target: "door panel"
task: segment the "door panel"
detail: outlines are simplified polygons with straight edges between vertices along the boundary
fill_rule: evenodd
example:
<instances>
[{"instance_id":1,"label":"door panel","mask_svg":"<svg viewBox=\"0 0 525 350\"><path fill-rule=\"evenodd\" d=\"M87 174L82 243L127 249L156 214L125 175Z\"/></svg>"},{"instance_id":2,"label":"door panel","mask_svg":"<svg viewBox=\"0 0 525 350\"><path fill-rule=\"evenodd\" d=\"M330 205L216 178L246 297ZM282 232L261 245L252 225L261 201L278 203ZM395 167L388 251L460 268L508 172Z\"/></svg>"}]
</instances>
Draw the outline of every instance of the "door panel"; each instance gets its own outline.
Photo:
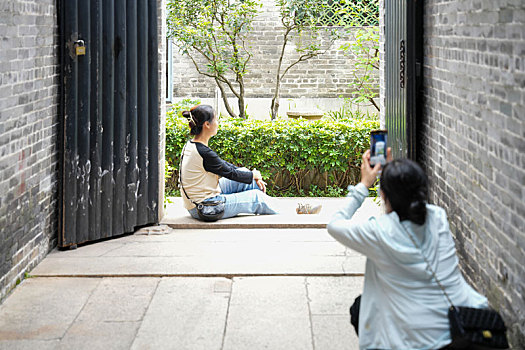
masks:
<instances>
[{"instance_id":1,"label":"door panel","mask_svg":"<svg viewBox=\"0 0 525 350\"><path fill-rule=\"evenodd\" d=\"M135 231L135 227L158 222L158 198L159 184L158 151L159 131L157 7L157 0L65 0L59 2L59 24L61 39L61 74L62 78L61 97L61 149L62 153L60 191L59 247L65 247ZM84 50L77 51L78 46L83 46Z\"/></svg>"},{"instance_id":2,"label":"door panel","mask_svg":"<svg viewBox=\"0 0 525 350\"><path fill-rule=\"evenodd\" d=\"M389 134L389 143L392 148L394 158L405 157L416 159L416 129L420 104L420 100L422 49L422 1L414 0L385 0L385 7L385 121Z\"/></svg>"}]
</instances>

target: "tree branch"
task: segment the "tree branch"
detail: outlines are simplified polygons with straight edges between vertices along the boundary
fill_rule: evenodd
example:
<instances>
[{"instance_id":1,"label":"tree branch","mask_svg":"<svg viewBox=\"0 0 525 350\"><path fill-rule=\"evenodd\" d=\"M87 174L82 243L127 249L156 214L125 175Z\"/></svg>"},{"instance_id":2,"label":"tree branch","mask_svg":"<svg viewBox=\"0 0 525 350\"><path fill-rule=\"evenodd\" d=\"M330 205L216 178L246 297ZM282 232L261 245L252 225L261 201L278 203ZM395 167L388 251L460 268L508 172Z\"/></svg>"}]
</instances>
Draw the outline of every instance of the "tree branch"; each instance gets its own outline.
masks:
<instances>
[{"instance_id":1,"label":"tree branch","mask_svg":"<svg viewBox=\"0 0 525 350\"><path fill-rule=\"evenodd\" d=\"M215 75L201 71L198 65L193 57L188 53L187 55L189 56L192 61L198 73L215 79L224 83L227 84L233 94L238 98L240 97L238 92L237 92L233 86L222 74L218 74L217 70Z\"/></svg>"},{"instance_id":2,"label":"tree branch","mask_svg":"<svg viewBox=\"0 0 525 350\"><path fill-rule=\"evenodd\" d=\"M377 111L381 111L380 110L379 106L378 106L373 98L369 97L368 99L377 110Z\"/></svg>"},{"instance_id":3,"label":"tree branch","mask_svg":"<svg viewBox=\"0 0 525 350\"><path fill-rule=\"evenodd\" d=\"M320 53L315 54L311 53L303 55L299 57L299 59L287 67L283 73L280 78L282 80L288 71L294 66L299 63L303 61L305 61L320 54Z\"/></svg>"},{"instance_id":4,"label":"tree branch","mask_svg":"<svg viewBox=\"0 0 525 350\"><path fill-rule=\"evenodd\" d=\"M301 55L297 61L288 66L281 76L281 80L291 68L297 64L303 61L305 61L313 57L319 56L324 54L330 50L334 43L335 39L331 39L328 46L325 49L314 52L311 52ZM283 51L281 55L282 55L284 51L284 47L283 46Z\"/></svg>"},{"instance_id":5,"label":"tree branch","mask_svg":"<svg viewBox=\"0 0 525 350\"><path fill-rule=\"evenodd\" d=\"M243 65L243 71L245 71L248 63L253 56L246 48L245 44L245 40L241 40L243 49L244 51L247 55L247 57Z\"/></svg>"},{"instance_id":6,"label":"tree branch","mask_svg":"<svg viewBox=\"0 0 525 350\"><path fill-rule=\"evenodd\" d=\"M187 56L190 57L190 58L194 65L196 69L199 74L207 76L212 78L216 78L216 75L214 75L204 72L201 71L198 65L193 57L188 53L187 52Z\"/></svg>"},{"instance_id":7,"label":"tree branch","mask_svg":"<svg viewBox=\"0 0 525 350\"><path fill-rule=\"evenodd\" d=\"M229 80L224 77L223 75L219 75L220 78L223 83L227 84L233 94L238 98L240 98L240 96L238 92L235 89Z\"/></svg>"}]
</instances>

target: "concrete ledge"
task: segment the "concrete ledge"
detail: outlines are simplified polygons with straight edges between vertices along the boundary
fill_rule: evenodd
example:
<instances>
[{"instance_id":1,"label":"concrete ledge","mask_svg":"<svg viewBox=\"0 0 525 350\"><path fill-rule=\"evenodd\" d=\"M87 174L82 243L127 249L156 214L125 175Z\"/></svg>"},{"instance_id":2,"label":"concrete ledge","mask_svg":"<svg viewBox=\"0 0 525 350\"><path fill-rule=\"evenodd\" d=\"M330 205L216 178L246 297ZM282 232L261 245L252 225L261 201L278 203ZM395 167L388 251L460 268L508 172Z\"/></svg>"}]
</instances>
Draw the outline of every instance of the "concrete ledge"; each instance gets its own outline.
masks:
<instances>
[{"instance_id":1,"label":"concrete ledge","mask_svg":"<svg viewBox=\"0 0 525 350\"><path fill-rule=\"evenodd\" d=\"M360 276L364 273L366 257L336 242L324 229L302 229L254 229L178 230L172 229L162 235L131 235L80 247L76 250L66 251L54 250L31 272L31 276L102 277L204 277L219 276L223 277L288 276Z\"/></svg>"},{"instance_id":2,"label":"concrete ledge","mask_svg":"<svg viewBox=\"0 0 525 350\"><path fill-rule=\"evenodd\" d=\"M334 213L345 204L348 198L299 198L295 197L275 198L275 206L280 213L276 215L244 215L215 222L209 223L200 221L192 218L183 206L181 197L170 197L171 203L166 206L165 216L160 222L175 229L244 229L271 228L276 229L281 228L325 228ZM372 198L366 198L363 204L356 214L367 217L381 215L381 208L374 202ZM298 202L317 203L322 204L322 209L320 214L308 215L300 215L296 214L295 209Z\"/></svg>"}]
</instances>

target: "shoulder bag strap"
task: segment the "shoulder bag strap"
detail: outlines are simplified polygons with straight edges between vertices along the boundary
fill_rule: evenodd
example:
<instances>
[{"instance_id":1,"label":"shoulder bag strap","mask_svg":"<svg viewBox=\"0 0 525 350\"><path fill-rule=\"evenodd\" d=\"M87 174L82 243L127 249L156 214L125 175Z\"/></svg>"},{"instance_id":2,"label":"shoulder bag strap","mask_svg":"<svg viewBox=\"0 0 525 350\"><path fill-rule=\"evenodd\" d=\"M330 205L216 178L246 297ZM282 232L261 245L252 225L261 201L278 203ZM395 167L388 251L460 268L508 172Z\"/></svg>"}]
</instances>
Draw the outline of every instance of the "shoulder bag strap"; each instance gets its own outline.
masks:
<instances>
[{"instance_id":1,"label":"shoulder bag strap","mask_svg":"<svg viewBox=\"0 0 525 350\"><path fill-rule=\"evenodd\" d=\"M444 295L446 298L451 307L454 307L452 302L450 298L446 292L444 288L440 282L430 264L425 256L421 250L421 254L428 267L441 290L443 291ZM400 224L408 235L414 245L417 249L420 249L417 244L415 240L403 224L400 221Z\"/></svg>"},{"instance_id":2,"label":"shoulder bag strap","mask_svg":"<svg viewBox=\"0 0 525 350\"><path fill-rule=\"evenodd\" d=\"M181 187L183 191L188 200L195 205L197 205L194 201L190 199L185 190L182 183L182 178L181 176L182 172L182 162L186 146L187 146L187 143L186 143L182 151L179 164L179 179L180 189Z\"/></svg>"}]
</instances>

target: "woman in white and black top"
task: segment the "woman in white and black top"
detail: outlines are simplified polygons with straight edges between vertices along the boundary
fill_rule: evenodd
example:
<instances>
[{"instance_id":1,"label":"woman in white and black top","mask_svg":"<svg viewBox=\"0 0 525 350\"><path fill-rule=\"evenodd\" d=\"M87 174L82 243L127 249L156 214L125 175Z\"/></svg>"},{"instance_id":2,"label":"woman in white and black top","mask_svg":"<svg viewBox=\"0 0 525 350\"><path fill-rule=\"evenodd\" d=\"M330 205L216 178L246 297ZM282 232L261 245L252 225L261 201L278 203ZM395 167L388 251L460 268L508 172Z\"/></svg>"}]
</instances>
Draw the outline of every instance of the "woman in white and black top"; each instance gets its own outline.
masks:
<instances>
[{"instance_id":1,"label":"woman in white and black top","mask_svg":"<svg viewBox=\"0 0 525 350\"><path fill-rule=\"evenodd\" d=\"M208 147L208 142L217 132L219 122L212 107L208 105L198 105L189 111L185 111L181 114L188 119L191 133L195 137L184 146L181 166L181 183L188 197L182 193L184 205L192 217L199 219L195 203L206 201L220 200L225 201L225 210L222 218L229 218L242 213L257 214L277 214L268 204L270 197L266 195L266 185L259 171L238 167L221 159L213 150Z\"/></svg>"}]
</instances>

